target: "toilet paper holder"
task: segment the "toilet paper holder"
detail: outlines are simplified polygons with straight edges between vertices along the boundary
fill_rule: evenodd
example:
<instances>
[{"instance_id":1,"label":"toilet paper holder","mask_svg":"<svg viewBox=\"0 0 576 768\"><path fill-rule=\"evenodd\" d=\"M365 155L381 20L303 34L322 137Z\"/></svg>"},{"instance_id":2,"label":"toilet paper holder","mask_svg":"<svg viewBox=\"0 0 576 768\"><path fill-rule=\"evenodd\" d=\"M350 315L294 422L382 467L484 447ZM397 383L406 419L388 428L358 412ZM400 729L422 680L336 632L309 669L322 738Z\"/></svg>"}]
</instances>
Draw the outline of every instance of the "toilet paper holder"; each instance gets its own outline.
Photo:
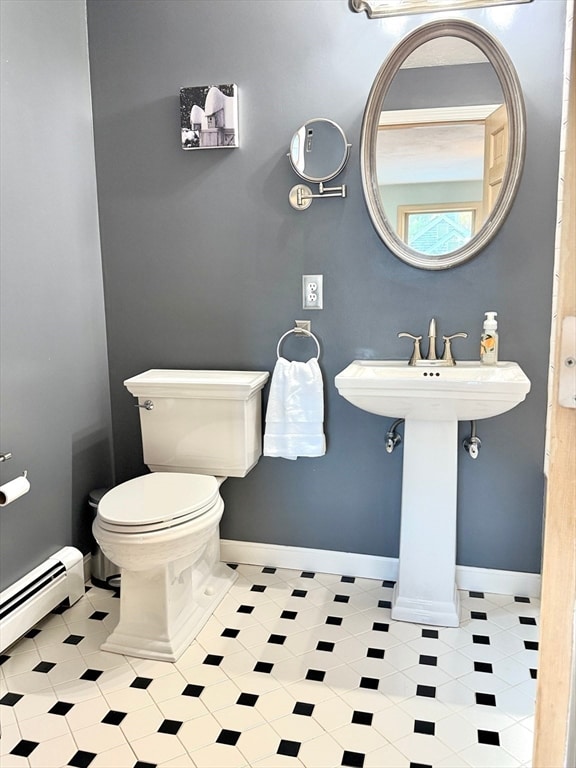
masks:
<instances>
[{"instance_id":1,"label":"toilet paper holder","mask_svg":"<svg viewBox=\"0 0 576 768\"><path fill-rule=\"evenodd\" d=\"M27 477L28 473L26 469L20 476L0 486L0 507L5 507L29 492L30 488L30 483Z\"/></svg>"}]
</instances>

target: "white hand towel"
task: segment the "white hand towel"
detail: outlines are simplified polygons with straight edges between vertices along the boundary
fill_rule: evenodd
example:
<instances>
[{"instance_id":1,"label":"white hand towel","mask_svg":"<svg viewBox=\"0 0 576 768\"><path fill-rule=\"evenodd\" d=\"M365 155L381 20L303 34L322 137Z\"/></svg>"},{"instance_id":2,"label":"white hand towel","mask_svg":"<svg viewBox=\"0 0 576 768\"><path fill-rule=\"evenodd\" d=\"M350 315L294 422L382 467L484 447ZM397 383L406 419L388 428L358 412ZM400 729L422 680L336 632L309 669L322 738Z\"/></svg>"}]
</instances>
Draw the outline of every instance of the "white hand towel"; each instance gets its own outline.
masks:
<instances>
[{"instance_id":1,"label":"white hand towel","mask_svg":"<svg viewBox=\"0 0 576 768\"><path fill-rule=\"evenodd\" d=\"M263 451L265 456L280 457L293 460L299 457L316 457L324 455L326 451L323 428L324 410L323 379L317 359L312 359L306 362L289 361L279 357L273 372L267 409Z\"/></svg>"}]
</instances>

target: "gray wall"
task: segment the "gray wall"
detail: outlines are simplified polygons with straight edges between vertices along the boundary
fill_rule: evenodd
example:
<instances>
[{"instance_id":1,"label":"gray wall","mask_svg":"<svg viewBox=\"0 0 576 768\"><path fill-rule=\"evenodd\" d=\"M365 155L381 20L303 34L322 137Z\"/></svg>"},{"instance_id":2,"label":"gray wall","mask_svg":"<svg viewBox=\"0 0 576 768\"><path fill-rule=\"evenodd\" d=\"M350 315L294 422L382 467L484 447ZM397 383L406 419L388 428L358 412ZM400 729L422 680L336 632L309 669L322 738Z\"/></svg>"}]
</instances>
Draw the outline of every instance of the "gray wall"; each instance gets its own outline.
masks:
<instances>
[{"instance_id":1,"label":"gray wall","mask_svg":"<svg viewBox=\"0 0 576 768\"><path fill-rule=\"evenodd\" d=\"M525 90L528 126L527 158L522 182L512 211L499 234L479 258L446 273L425 272L406 266L389 253L372 229L362 196L358 155L361 118L371 84L384 58L403 35L436 16L412 16L379 22L351 12L346 1L260 0L205 2L183 0L88 0L88 22L117 478L122 481L143 471L137 413L122 380L151 367L273 369L278 338L299 318L309 316L323 347L328 452L325 457L294 461L263 458L247 478L224 483L226 507L221 534L226 538L390 556L398 555L402 450L388 456L383 449L388 420L356 410L336 393L333 376L355 357L407 358L410 350L397 331L426 332L430 317L436 316L440 333L470 332L454 351L461 358L476 358L484 310L498 310L502 359L518 360L533 382L527 402L507 414L479 424L483 452L476 462L460 454L458 563L465 565L536 572L540 565L546 395L560 120L564 3L556 0L461 14L485 27L505 44ZM288 204L288 190L297 181L286 156L291 134L308 118L326 116L341 124L353 145L351 161L339 179L349 185L349 199L316 201L306 213L295 212ZM239 149L183 152L179 145L179 87L230 82L239 85L241 136ZM301 274L324 274L325 310L306 313L300 307ZM313 348L296 339L283 353L305 357Z\"/></svg>"},{"instance_id":2,"label":"gray wall","mask_svg":"<svg viewBox=\"0 0 576 768\"><path fill-rule=\"evenodd\" d=\"M64 0L39 1L3 0L0 4L2 44L2 162L1 361L1 452L12 451L13 459L0 466L2 484L28 469L31 492L0 511L0 555L2 587L8 585L63 546L73 544L88 552L90 538L85 509L86 496L92 488L111 482L111 436L101 261L100 257L85 8L83 3Z\"/></svg>"}]
</instances>

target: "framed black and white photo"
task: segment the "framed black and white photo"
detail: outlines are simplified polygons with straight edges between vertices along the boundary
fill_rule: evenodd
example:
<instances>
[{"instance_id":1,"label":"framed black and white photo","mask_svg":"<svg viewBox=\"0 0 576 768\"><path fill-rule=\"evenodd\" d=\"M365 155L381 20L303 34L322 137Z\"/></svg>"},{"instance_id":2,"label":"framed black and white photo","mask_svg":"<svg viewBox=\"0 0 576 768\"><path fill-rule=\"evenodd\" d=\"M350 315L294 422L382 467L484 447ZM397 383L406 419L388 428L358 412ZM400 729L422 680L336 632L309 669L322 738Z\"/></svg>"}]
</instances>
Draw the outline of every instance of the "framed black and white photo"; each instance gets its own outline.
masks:
<instances>
[{"instance_id":1,"label":"framed black and white photo","mask_svg":"<svg viewBox=\"0 0 576 768\"><path fill-rule=\"evenodd\" d=\"M180 89L180 106L182 147L185 150L215 148L231 148L238 147L238 121L237 86L233 84L184 87Z\"/></svg>"}]
</instances>

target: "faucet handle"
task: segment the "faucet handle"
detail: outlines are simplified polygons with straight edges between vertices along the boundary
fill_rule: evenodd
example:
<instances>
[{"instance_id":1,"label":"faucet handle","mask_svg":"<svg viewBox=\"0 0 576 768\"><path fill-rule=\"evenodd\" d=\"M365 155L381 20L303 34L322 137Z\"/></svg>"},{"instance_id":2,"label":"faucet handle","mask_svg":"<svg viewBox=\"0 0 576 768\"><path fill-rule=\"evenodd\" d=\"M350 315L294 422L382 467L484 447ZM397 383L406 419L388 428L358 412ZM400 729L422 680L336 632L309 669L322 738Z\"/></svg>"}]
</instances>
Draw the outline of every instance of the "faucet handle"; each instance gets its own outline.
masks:
<instances>
[{"instance_id":1,"label":"faucet handle","mask_svg":"<svg viewBox=\"0 0 576 768\"><path fill-rule=\"evenodd\" d=\"M449 336L443 336L444 344L445 342L444 351L442 356L442 360L447 362L447 364L451 365L455 365L455 361L453 358L451 348L451 340L459 337L463 338L467 338L468 334L465 332L458 332L460 333L453 334Z\"/></svg>"},{"instance_id":2,"label":"faucet handle","mask_svg":"<svg viewBox=\"0 0 576 768\"><path fill-rule=\"evenodd\" d=\"M416 336L411 334L407 332L402 332L398 333L398 338L404 337L408 337L414 341L414 345L412 355L408 364L412 366L416 365L416 361L421 360L422 358L420 347L420 341L422 340L422 336Z\"/></svg>"}]
</instances>

